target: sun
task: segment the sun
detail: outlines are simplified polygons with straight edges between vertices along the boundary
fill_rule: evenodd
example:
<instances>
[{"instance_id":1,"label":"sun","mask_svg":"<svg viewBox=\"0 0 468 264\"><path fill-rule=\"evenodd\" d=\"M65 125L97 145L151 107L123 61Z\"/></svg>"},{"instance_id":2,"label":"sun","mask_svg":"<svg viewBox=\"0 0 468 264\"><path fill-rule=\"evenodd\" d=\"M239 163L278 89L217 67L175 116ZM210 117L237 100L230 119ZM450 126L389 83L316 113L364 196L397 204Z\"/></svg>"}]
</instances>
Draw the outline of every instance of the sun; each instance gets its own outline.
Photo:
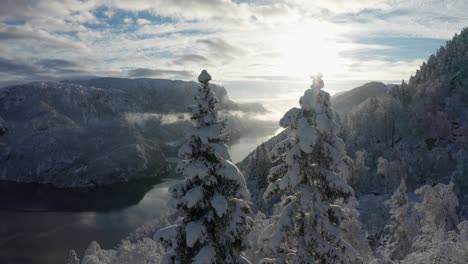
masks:
<instances>
[{"instance_id":1,"label":"sun","mask_svg":"<svg viewBox=\"0 0 468 264\"><path fill-rule=\"evenodd\" d=\"M279 48L281 56L279 60L281 72L286 75L299 77L300 75L303 78L315 73L320 72L327 76L336 76L343 68L343 61L339 55L340 51L339 46L335 39L336 39L337 30L333 26L323 23L318 23L308 24L292 29L281 37Z\"/></svg>"}]
</instances>

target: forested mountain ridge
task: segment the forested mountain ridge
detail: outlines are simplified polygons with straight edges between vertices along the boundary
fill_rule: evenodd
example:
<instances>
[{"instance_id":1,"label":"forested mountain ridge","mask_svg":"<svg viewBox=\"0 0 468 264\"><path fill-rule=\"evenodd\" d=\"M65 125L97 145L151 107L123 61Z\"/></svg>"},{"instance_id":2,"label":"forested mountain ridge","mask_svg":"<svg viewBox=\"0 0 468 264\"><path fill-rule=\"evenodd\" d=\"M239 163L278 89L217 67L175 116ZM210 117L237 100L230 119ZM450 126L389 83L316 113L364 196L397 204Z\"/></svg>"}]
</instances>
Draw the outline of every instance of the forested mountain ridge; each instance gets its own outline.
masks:
<instances>
[{"instance_id":1,"label":"forested mountain ridge","mask_svg":"<svg viewBox=\"0 0 468 264\"><path fill-rule=\"evenodd\" d=\"M85 80L66 80L61 83L72 83L81 85L87 87L96 87L104 89L117 89L125 92L136 91L135 96L143 96L148 95L152 98L149 102L147 98L139 98L138 101L145 106L148 111L168 112L185 112L188 110L183 107L193 102L194 91L198 84L192 81L188 81L161 79L141 78L136 79L104 77ZM238 103L230 100L227 92L224 87L217 85L212 85L215 93L220 99L220 108L227 110L235 110L249 112L255 112L259 113L267 111L260 103ZM152 95L158 95L152 97Z\"/></svg>"},{"instance_id":2,"label":"forested mountain ridge","mask_svg":"<svg viewBox=\"0 0 468 264\"><path fill-rule=\"evenodd\" d=\"M456 34L453 39L447 42L446 46L442 46L435 55L431 55L427 62L422 65L415 75L410 78L408 86L402 85L400 91L408 90L408 93L412 95L413 107L413 112L426 112L430 120L425 121L418 119L420 125L428 128L432 137L431 140L445 140L449 143L455 143L466 148L468 143L468 28L463 30L460 34ZM401 92L397 96L402 97L402 101L407 100L405 94Z\"/></svg>"},{"instance_id":3,"label":"forested mountain ridge","mask_svg":"<svg viewBox=\"0 0 468 264\"><path fill-rule=\"evenodd\" d=\"M368 99L342 118L343 124L342 134L347 144L348 151L355 159L358 168L355 188L359 191L368 192L379 188L386 193L396 188L400 177L407 179L409 188L413 189L423 184L440 182L457 181L460 194L468 193L468 171L466 167L467 162L468 140L468 30L466 29L442 47L424 63L408 83L404 82L387 93L376 98ZM367 172L376 172L375 176L366 179L361 176Z\"/></svg>"}]
</instances>

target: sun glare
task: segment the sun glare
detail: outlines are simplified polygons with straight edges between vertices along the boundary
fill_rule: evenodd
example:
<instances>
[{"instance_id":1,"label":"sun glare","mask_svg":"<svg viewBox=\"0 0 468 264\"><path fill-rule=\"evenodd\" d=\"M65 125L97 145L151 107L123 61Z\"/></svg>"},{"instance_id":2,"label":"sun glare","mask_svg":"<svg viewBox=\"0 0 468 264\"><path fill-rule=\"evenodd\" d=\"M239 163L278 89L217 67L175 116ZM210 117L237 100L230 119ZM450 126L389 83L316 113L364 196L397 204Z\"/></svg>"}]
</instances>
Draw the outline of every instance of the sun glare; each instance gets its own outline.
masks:
<instances>
[{"instance_id":1,"label":"sun glare","mask_svg":"<svg viewBox=\"0 0 468 264\"><path fill-rule=\"evenodd\" d=\"M291 76L303 78L313 73L320 72L329 77L339 74L343 69L343 62L339 55L339 47L334 39L337 33L335 28L329 25L320 23L309 24L293 30L282 36L280 43L281 56L280 61L281 66L280 68L282 73Z\"/></svg>"}]
</instances>

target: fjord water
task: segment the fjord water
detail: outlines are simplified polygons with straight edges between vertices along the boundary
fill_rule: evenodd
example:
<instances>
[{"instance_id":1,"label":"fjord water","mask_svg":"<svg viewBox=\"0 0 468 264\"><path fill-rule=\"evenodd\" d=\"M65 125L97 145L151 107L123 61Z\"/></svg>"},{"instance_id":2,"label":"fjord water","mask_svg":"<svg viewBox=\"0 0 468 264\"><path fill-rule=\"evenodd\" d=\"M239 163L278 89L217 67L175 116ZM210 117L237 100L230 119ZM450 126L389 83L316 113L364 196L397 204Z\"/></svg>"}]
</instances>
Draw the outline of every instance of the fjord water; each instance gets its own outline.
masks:
<instances>
[{"instance_id":1,"label":"fjord water","mask_svg":"<svg viewBox=\"0 0 468 264\"><path fill-rule=\"evenodd\" d=\"M167 200L167 187L174 183L177 179L168 179L158 182L134 182L125 192L126 184L86 191L62 191L44 187L13 184L4 185L2 189L9 187L10 191L23 196L15 202L11 198L12 194L3 192L0 199L8 205L0 211L1 216L0 225L0 263L64 263L69 249L75 249L78 254L83 254L84 250L91 241L95 240L107 249L114 247L122 239L146 221L158 216L160 211L164 208Z\"/></svg>"},{"instance_id":2,"label":"fjord water","mask_svg":"<svg viewBox=\"0 0 468 264\"><path fill-rule=\"evenodd\" d=\"M84 251L91 241L95 240L105 249L113 248L130 233L143 224L160 215L165 208L168 197L166 188L180 180L180 178L169 178L164 180L132 182L89 190L69 191L59 190L51 187L26 184L0 184L0 264L24 264L29 263L46 264L65 263L69 249L75 249L78 255L82 256ZM233 162L238 162L246 156L259 144L269 139L273 134L259 136L245 137L239 139L229 147Z\"/></svg>"}]
</instances>

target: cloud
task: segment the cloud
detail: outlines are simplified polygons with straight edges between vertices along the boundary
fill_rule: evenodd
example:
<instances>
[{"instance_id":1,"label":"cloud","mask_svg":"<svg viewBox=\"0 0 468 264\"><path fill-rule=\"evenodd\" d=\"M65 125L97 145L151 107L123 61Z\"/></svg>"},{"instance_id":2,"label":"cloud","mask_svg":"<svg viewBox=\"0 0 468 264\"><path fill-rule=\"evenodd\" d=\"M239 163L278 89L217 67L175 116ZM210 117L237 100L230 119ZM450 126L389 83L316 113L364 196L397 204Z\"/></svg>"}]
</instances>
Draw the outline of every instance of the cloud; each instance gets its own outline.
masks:
<instances>
[{"instance_id":1,"label":"cloud","mask_svg":"<svg viewBox=\"0 0 468 264\"><path fill-rule=\"evenodd\" d=\"M62 68L71 68L80 67L80 65L74 62L66 60L60 59L43 59L39 61L36 64L46 68L51 68L55 69Z\"/></svg>"},{"instance_id":2,"label":"cloud","mask_svg":"<svg viewBox=\"0 0 468 264\"><path fill-rule=\"evenodd\" d=\"M151 23L150 21L146 19L139 18L138 17L137 22L139 25L144 25L151 24Z\"/></svg>"},{"instance_id":3,"label":"cloud","mask_svg":"<svg viewBox=\"0 0 468 264\"><path fill-rule=\"evenodd\" d=\"M276 111L269 111L265 113L256 113L240 111L221 111L220 114L222 117L226 117L228 118L231 116L247 120L259 121L270 122L277 124L278 120L282 119L281 118L284 114L284 112Z\"/></svg>"},{"instance_id":4,"label":"cloud","mask_svg":"<svg viewBox=\"0 0 468 264\"><path fill-rule=\"evenodd\" d=\"M212 56L220 59L223 64L230 63L236 59L242 56L247 54L246 50L239 48L229 43L221 38L211 38L209 39L200 39L195 42L198 44L202 44L205 48L205 53L209 54L210 58Z\"/></svg>"},{"instance_id":5,"label":"cloud","mask_svg":"<svg viewBox=\"0 0 468 264\"><path fill-rule=\"evenodd\" d=\"M30 1L28 0L20 0L10 1L6 0L8 1L1 1L0 4L0 18L4 19L11 16L11 17L15 17L20 18L22 14L21 12L20 12L22 8L26 8L29 4L30 6ZM28 9L22 9L26 11Z\"/></svg>"},{"instance_id":6,"label":"cloud","mask_svg":"<svg viewBox=\"0 0 468 264\"><path fill-rule=\"evenodd\" d=\"M188 54L180 56L178 58L173 61L173 63L177 65L196 64L206 64L210 61L207 58L201 55L195 54Z\"/></svg>"},{"instance_id":7,"label":"cloud","mask_svg":"<svg viewBox=\"0 0 468 264\"><path fill-rule=\"evenodd\" d=\"M27 77L32 76L36 76L39 72L39 70L35 67L31 65L22 62L11 60L4 58L0 58L0 72L4 74L9 74L17 76L23 76Z\"/></svg>"},{"instance_id":8,"label":"cloud","mask_svg":"<svg viewBox=\"0 0 468 264\"><path fill-rule=\"evenodd\" d=\"M135 0L131 1L109 0L96 0L97 3L103 5L109 5L117 9L121 9L134 12L149 11L160 16L171 17L190 20L195 19L207 19L219 17L227 17L234 18L244 16L247 14L247 5L243 4L237 4L231 1L209 0L199 0L195 1L189 0Z\"/></svg>"},{"instance_id":9,"label":"cloud","mask_svg":"<svg viewBox=\"0 0 468 264\"><path fill-rule=\"evenodd\" d=\"M192 78L194 75L194 73L189 71L183 70L168 70L154 69L142 68L139 68L128 71L128 76L134 78L155 77L165 77L169 76L174 77L179 77Z\"/></svg>"},{"instance_id":10,"label":"cloud","mask_svg":"<svg viewBox=\"0 0 468 264\"><path fill-rule=\"evenodd\" d=\"M296 15L294 11L289 4L285 3L269 3L267 4L261 4L255 5L253 4L249 6L249 10L252 12L252 19L267 22L278 22L281 20L289 17L290 18Z\"/></svg>"},{"instance_id":11,"label":"cloud","mask_svg":"<svg viewBox=\"0 0 468 264\"><path fill-rule=\"evenodd\" d=\"M64 79L87 78L94 77L94 75L78 64L74 62L57 59L45 59L34 62L18 60L14 60L6 58L0 58L0 84L4 85L8 84L23 83L33 81L55 81Z\"/></svg>"},{"instance_id":12,"label":"cloud","mask_svg":"<svg viewBox=\"0 0 468 264\"><path fill-rule=\"evenodd\" d=\"M394 81L404 79L408 79L417 70L424 60L422 59L406 60L392 61L384 60L373 59L369 60L356 60L347 65L353 71L349 71L348 75L352 73L352 76L343 76L343 78L352 78L358 80L379 80ZM385 79L382 78L381 69L385 69Z\"/></svg>"},{"instance_id":13,"label":"cloud","mask_svg":"<svg viewBox=\"0 0 468 264\"><path fill-rule=\"evenodd\" d=\"M13 28L8 28L1 31L0 32L0 40L13 40L28 39L32 39L36 38L37 39L41 39L41 37L39 35L35 34L30 34L33 32L22 32L17 30Z\"/></svg>"},{"instance_id":14,"label":"cloud","mask_svg":"<svg viewBox=\"0 0 468 264\"><path fill-rule=\"evenodd\" d=\"M133 23L133 19L128 17L127 17L123 19L123 22L127 24L132 24Z\"/></svg>"},{"instance_id":15,"label":"cloud","mask_svg":"<svg viewBox=\"0 0 468 264\"><path fill-rule=\"evenodd\" d=\"M90 73L81 65L75 62L61 59L43 59L36 62L35 65L39 66L43 72L47 74L51 74L58 77L65 76L69 77L71 76L75 76L90 75Z\"/></svg>"},{"instance_id":16,"label":"cloud","mask_svg":"<svg viewBox=\"0 0 468 264\"><path fill-rule=\"evenodd\" d=\"M30 30L32 29L25 27L14 26L10 27L4 27L0 28L0 40L41 40L55 42L61 42L63 41L58 41L58 39L51 36L44 31L36 30Z\"/></svg>"},{"instance_id":17,"label":"cloud","mask_svg":"<svg viewBox=\"0 0 468 264\"><path fill-rule=\"evenodd\" d=\"M143 113L133 112L125 113L125 118L129 124L135 125L145 125L146 122L155 120L159 121L161 125L168 125L183 122L189 121L191 116L187 113L160 114L156 113Z\"/></svg>"},{"instance_id":18,"label":"cloud","mask_svg":"<svg viewBox=\"0 0 468 264\"><path fill-rule=\"evenodd\" d=\"M19 44L29 46L42 47L47 46L62 49L72 49L76 51L84 52L87 50L87 46L75 42L67 38L60 36L52 35L48 32L44 30L35 30L27 25L25 26L0 27L0 41L7 42L15 42L18 46ZM34 40L40 42L33 42Z\"/></svg>"},{"instance_id":19,"label":"cloud","mask_svg":"<svg viewBox=\"0 0 468 264\"><path fill-rule=\"evenodd\" d=\"M245 51L230 44L224 40L220 38L215 38L213 39L203 39L197 40L197 44L198 43L205 45L211 52L224 54L235 55L240 55L245 54Z\"/></svg>"},{"instance_id":20,"label":"cloud","mask_svg":"<svg viewBox=\"0 0 468 264\"><path fill-rule=\"evenodd\" d=\"M272 75L246 75L248 76L243 76L243 78L248 79L256 80L271 81L293 81L293 78L290 76Z\"/></svg>"},{"instance_id":21,"label":"cloud","mask_svg":"<svg viewBox=\"0 0 468 264\"><path fill-rule=\"evenodd\" d=\"M337 69L336 74L327 78L370 79L406 78L415 70L414 65L427 58L426 51L435 45L426 43L424 39L446 40L467 25L468 19L466 13L468 2L460 0L435 1L371 0L319 0L315 1L287 0L236 1L232 0L140 0L128 1L108 0L66 1L52 0L0 1L0 50L3 57L3 70L8 63L8 74L0 73L0 83L10 79L59 78L89 73L105 76L155 77L192 79L193 75L187 68L206 64L215 78L222 82L245 80L255 82L298 82L287 77L294 74L306 76L311 63L330 69ZM401 45L391 45L385 48L386 42L378 39L383 36L389 38L399 38ZM363 36L372 36L371 41L363 41ZM317 51L321 47L325 47L323 52ZM306 56L308 52L318 56ZM410 39L421 39L417 43ZM301 42L308 45L295 45ZM130 23L123 25L124 20Z\"/></svg>"}]
</instances>

